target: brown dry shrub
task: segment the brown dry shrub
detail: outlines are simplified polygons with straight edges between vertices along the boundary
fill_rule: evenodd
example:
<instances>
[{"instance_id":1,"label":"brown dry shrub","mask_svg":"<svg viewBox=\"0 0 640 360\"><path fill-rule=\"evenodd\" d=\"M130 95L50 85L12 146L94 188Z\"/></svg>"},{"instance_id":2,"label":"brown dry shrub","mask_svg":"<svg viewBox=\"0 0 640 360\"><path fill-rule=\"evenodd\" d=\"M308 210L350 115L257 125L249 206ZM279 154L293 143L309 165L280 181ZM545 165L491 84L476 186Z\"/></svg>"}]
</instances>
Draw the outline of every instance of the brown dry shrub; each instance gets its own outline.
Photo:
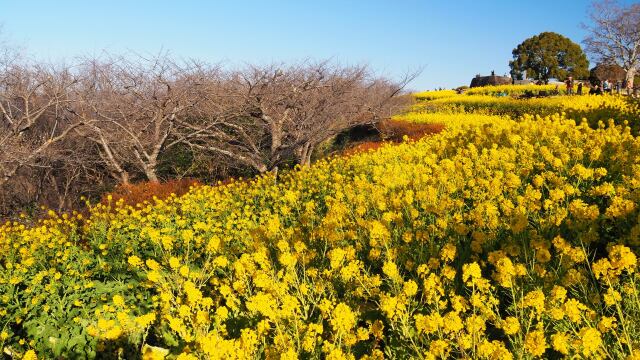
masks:
<instances>
[{"instance_id":1,"label":"brown dry shrub","mask_svg":"<svg viewBox=\"0 0 640 360\"><path fill-rule=\"evenodd\" d=\"M342 156L350 156L361 153L366 152L370 150L375 150L379 148L385 144L385 142L379 141L371 141L367 142L364 142L356 145L350 148L349 148L342 152Z\"/></svg>"},{"instance_id":2,"label":"brown dry shrub","mask_svg":"<svg viewBox=\"0 0 640 360\"><path fill-rule=\"evenodd\" d=\"M435 134L441 132L444 128L444 124L425 124L396 120L383 120L379 126L380 130L386 139L396 142L402 141L402 140L405 135L413 140L417 140L425 136Z\"/></svg>"},{"instance_id":3,"label":"brown dry shrub","mask_svg":"<svg viewBox=\"0 0 640 360\"><path fill-rule=\"evenodd\" d=\"M105 204L109 202L109 195L111 198L111 203L123 200L124 204L133 206L148 201L152 201L154 197L161 200L167 198L173 194L180 196L185 194L193 187L202 185L198 180L192 179L178 179L165 182L142 182L134 184L119 185L112 191L102 196L101 203Z\"/></svg>"},{"instance_id":4,"label":"brown dry shrub","mask_svg":"<svg viewBox=\"0 0 640 360\"><path fill-rule=\"evenodd\" d=\"M444 128L444 124L421 124L395 120L385 120L378 125L379 129L385 141L371 141L359 143L342 152L342 156L350 156L372 150L376 150L385 144L402 142L405 135L412 140L417 140L423 137L441 132Z\"/></svg>"}]
</instances>

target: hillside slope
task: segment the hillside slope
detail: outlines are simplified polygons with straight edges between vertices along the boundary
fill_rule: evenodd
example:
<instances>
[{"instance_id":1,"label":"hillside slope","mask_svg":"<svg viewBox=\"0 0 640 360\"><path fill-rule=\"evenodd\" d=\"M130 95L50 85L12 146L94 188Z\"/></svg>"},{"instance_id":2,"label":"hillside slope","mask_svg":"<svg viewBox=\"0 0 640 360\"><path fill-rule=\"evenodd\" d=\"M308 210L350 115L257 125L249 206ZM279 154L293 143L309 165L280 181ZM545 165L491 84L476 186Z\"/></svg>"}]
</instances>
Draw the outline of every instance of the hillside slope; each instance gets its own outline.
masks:
<instances>
[{"instance_id":1,"label":"hillside slope","mask_svg":"<svg viewBox=\"0 0 640 360\"><path fill-rule=\"evenodd\" d=\"M115 204L94 206L88 218L55 214L34 227L12 222L0 227L0 342L5 352L17 356L33 350L41 357L139 357L144 355L183 359L210 358L447 358L524 358L562 356L623 358L639 351L640 307L637 267L640 188L640 142L621 119L602 126L571 120L562 115L511 117L440 108L435 114L430 99L401 119L446 125L442 133L343 158L333 157L282 175L277 182L271 175L217 187L201 186L182 196L133 207ZM567 98L562 103L602 101Z\"/></svg>"}]
</instances>

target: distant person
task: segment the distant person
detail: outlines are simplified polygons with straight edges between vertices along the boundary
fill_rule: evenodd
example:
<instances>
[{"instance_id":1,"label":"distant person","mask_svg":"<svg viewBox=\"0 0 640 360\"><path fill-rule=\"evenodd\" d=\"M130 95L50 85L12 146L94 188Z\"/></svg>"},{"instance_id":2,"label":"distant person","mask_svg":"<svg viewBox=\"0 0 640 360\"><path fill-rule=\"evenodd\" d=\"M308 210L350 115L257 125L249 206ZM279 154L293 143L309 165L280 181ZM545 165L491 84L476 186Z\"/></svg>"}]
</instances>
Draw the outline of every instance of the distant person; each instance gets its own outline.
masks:
<instances>
[{"instance_id":1,"label":"distant person","mask_svg":"<svg viewBox=\"0 0 640 360\"><path fill-rule=\"evenodd\" d=\"M573 93L574 81L572 76L569 76L567 80L566 81L567 95L573 95Z\"/></svg>"},{"instance_id":2,"label":"distant person","mask_svg":"<svg viewBox=\"0 0 640 360\"><path fill-rule=\"evenodd\" d=\"M616 95L617 94L619 95L621 92L622 87L622 83L619 79L618 81L617 79L615 87L616 91Z\"/></svg>"},{"instance_id":3,"label":"distant person","mask_svg":"<svg viewBox=\"0 0 640 360\"><path fill-rule=\"evenodd\" d=\"M615 89L616 83L614 81L610 81L610 88L609 93L613 95Z\"/></svg>"},{"instance_id":4,"label":"distant person","mask_svg":"<svg viewBox=\"0 0 640 360\"><path fill-rule=\"evenodd\" d=\"M611 89L610 86L611 86L609 81L607 80L609 79L605 79L602 85L602 91L605 93L609 93Z\"/></svg>"},{"instance_id":5,"label":"distant person","mask_svg":"<svg viewBox=\"0 0 640 360\"><path fill-rule=\"evenodd\" d=\"M589 92L590 95L601 95L602 93L602 92L598 84L596 84Z\"/></svg>"},{"instance_id":6,"label":"distant person","mask_svg":"<svg viewBox=\"0 0 640 360\"><path fill-rule=\"evenodd\" d=\"M583 84L581 81L579 84L578 82L577 89L577 95L582 95L583 93Z\"/></svg>"},{"instance_id":7,"label":"distant person","mask_svg":"<svg viewBox=\"0 0 640 360\"><path fill-rule=\"evenodd\" d=\"M632 95L632 92L633 88L630 82L627 81L626 83L627 95Z\"/></svg>"}]
</instances>

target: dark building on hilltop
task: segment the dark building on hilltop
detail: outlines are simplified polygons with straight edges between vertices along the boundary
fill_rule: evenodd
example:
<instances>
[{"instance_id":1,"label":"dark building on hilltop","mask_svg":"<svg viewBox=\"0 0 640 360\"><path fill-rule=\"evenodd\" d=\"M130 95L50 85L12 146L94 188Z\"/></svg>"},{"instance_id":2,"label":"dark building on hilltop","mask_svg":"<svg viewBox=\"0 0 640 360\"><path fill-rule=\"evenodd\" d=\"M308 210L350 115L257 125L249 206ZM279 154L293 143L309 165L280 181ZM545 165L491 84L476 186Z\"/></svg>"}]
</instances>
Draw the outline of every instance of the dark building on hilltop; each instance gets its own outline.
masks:
<instances>
[{"instance_id":1,"label":"dark building on hilltop","mask_svg":"<svg viewBox=\"0 0 640 360\"><path fill-rule=\"evenodd\" d=\"M618 82L623 82L626 77L626 71L620 66L616 64L611 64L601 63L596 66L590 70L590 75L589 79L592 84L599 84L605 80L608 80L613 83Z\"/></svg>"},{"instance_id":2,"label":"dark building on hilltop","mask_svg":"<svg viewBox=\"0 0 640 360\"><path fill-rule=\"evenodd\" d=\"M496 76L494 72L488 76L481 76L479 73L476 77L472 79L470 86L471 88L476 87L486 86L493 85L503 85L512 84L512 78L507 76Z\"/></svg>"}]
</instances>

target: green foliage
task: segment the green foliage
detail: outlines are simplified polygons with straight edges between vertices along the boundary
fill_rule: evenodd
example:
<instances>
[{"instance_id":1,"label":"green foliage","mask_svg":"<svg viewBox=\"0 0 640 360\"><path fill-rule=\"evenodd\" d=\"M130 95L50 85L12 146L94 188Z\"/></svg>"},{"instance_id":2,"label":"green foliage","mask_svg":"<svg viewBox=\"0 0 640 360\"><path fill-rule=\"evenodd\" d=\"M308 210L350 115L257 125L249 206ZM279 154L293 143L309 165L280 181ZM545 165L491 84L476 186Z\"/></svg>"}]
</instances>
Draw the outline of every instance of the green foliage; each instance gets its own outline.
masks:
<instances>
[{"instance_id":1,"label":"green foliage","mask_svg":"<svg viewBox=\"0 0 640 360\"><path fill-rule=\"evenodd\" d=\"M0 264L3 274L0 289L0 333L9 338L24 338L32 340L24 347L36 349L38 353L46 353L60 359L86 359L101 358L97 339L88 332L90 323L88 319L102 312L115 295L122 295L126 301L136 303L140 309L149 310L151 295L147 291L132 293L131 289L139 284L136 273L126 273L126 252L144 250L119 237L113 237L117 242L107 247L106 240L111 236L106 228L100 227L90 236L80 239L78 230L74 225L60 228L68 234L58 239L65 250L48 254L44 252L34 252L28 268L18 271L13 264L17 264L24 249L17 247L3 254L4 262ZM128 344L119 344L119 351L125 355L134 353L142 340L139 336L127 339ZM0 347L17 354L23 353L26 349L13 346L0 335Z\"/></svg>"},{"instance_id":2,"label":"green foliage","mask_svg":"<svg viewBox=\"0 0 640 360\"><path fill-rule=\"evenodd\" d=\"M580 46L569 39L559 34L551 32L545 32L527 39L516 47L512 53L514 58L509 64L515 77L519 79L526 70L527 76L548 83L550 78L556 78L560 80L564 80L569 76L576 78L586 78L589 74L589 64L585 54Z\"/></svg>"}]
</instances>

